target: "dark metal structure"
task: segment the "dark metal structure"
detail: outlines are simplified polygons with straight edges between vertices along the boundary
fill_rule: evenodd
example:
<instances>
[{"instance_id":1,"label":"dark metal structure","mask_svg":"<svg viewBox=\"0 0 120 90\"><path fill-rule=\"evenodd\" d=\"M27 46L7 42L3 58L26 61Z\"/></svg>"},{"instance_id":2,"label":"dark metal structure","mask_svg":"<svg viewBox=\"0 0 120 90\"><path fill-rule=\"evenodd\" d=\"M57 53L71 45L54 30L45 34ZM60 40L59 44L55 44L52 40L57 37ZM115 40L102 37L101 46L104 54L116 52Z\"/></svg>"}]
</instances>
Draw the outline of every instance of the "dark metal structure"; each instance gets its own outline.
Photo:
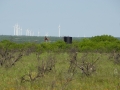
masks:
<instances>
[{"instance_id":1,"label":"dark metal structure","mask_svg":"<svg viewBox=\"0 0 120 90\"><path fill-rule=\"evenodd\" d=\"M65 42L69 44L73 43L72 42L72 37L66 36L65 35L64 40Z\"/></svg>"}]
</instances>

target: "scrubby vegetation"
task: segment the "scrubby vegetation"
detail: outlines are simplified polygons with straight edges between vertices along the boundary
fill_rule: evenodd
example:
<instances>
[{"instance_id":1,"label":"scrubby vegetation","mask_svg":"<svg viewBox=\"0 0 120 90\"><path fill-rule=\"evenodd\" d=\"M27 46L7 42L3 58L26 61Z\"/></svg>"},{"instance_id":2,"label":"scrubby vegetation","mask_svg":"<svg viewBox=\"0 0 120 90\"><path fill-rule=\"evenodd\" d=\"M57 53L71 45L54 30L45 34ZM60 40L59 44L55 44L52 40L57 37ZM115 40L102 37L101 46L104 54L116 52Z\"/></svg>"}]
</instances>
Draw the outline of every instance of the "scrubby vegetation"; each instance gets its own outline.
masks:
<instances>
[{"instance_id":1,"label":"scrubby vegetation","mask_svg":"<svg viewBox=\"0 0 120 90\"><path fill-rule=\"evenodd\" d=\"M108 35L103 35L101 36L97 36L89 38L84 38L80 41L73 41L72 44L66 44L64 41L60 40L55 42L51 42L35 43L36 42L28 43L16 43L11 41L5 40L1 41L0 44L0 90L119 90L120 88L120 40L117 39L112 36Z\"/></svg>"}]
</instances>

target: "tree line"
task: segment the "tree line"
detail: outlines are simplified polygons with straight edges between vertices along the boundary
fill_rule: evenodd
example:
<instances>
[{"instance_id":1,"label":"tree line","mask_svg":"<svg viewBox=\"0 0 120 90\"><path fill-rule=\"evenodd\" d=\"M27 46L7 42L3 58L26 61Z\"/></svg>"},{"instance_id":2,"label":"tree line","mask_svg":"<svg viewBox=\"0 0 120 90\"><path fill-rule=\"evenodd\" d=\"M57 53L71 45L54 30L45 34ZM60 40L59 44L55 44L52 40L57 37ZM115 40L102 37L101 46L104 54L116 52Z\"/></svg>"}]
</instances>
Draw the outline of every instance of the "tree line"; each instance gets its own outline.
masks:
<instances>
[{"instance_id":1,"label":"tree line","mask_svg":"<svg viewBox=\"0 0 120 90\"><path fill-rule=\"evenodd\" d=\"M92 52L96 51L105 52L117 51L118 53L120 50L120 40L110 35L102 35L100 36L96 36L89 38L82 38L84 39L77 41L79 40L74 40L73 39L72 44L68 44L63 41L64 40L59 40L55 42L45 42L41 43L31 42L20 43L16 43L12 41L6 40L1 41L0 43L0 47L1 51L4 50L19 50L17 51L22 50L27 51L31 52L29 51L39 52L54 51L67 51L73 49L73 48L80 52L84 52L88 51Z\"/></svg>"}]
</instances>

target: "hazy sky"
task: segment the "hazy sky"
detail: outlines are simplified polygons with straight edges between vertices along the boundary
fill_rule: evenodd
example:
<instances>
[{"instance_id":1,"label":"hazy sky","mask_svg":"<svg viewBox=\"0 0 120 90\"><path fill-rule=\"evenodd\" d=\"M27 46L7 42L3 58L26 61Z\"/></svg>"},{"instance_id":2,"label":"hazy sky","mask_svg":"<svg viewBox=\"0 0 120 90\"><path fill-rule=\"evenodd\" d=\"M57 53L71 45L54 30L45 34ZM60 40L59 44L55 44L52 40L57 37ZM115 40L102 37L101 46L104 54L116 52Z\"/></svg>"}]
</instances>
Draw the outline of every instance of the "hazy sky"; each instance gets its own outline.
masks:
<instances>
[{"instance_id":1,"label":"hazy sky","mask_svg":"<svg viewBox=\"0 0 120 90\"><path fill-rule=\"evenodd\" d=\"M120 37L120 0L0 0L0 35L14 35L14 30L13 26L18 23L18 24L22 29L23 36L24 35L26 35L26 30L28 29L34 32L34 35L38 36L38 31L39 31L41 36L44 36L47 32L49 36L58 36L58 27L60 23L61 36L70 36L75 37L79 36L82 37L84 36L89 37L99 35L108 34L106 35L111 35L116 37Z\"/></svg>"}]
</instances>

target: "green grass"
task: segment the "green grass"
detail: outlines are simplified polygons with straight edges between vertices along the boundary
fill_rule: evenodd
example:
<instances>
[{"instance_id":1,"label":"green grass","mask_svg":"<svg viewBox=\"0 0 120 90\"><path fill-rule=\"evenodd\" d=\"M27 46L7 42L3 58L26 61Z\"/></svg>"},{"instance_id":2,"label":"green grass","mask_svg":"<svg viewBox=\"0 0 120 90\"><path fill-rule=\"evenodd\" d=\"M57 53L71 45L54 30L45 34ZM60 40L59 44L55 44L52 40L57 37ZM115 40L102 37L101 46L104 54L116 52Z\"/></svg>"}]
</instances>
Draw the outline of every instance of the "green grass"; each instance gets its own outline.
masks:
<instances>
[{"instance_id":1,"label":"green grass","mask_svg":"<svg viewBox=\"0 0 120 90\"><path fill-rule=\"evenodd\" d=\"M92 75L88 77L82 74L80 70L81 69L77 69L77 72L76 72L74 77L73 77L72 81L68 82L66 81L71 75L67 72L69 67L69 55L66 53L52 53L51 55L55 57L56 62L55 66L55 70L45 73L44 77L39 78L34 81L29 82L25 82L21 83L21 78L22 76L27 74L30 72L32 73L33 77L36 75L37 71L37 67L39 64L35 54L33 53L28 56L22 56L24 57L15 64L15 65L10 68L8 68L0 67L0 90L120 90L120 65L116 65L112 60L108 60L108 56L107 54L103 54L101 55L96 53L91 59L95 58L98 56L100 56L100 58L96 64L97 68L96 72L92 74ZM47 54L49 53L44 53L40 55L40 60L47 60L49 55ZM78 60L79 61L83 53L79 53ZM117 69L118 73L115 73L115 69ZM90 53L89 55L91 55Z\"/></svg>"}]
</instances>

